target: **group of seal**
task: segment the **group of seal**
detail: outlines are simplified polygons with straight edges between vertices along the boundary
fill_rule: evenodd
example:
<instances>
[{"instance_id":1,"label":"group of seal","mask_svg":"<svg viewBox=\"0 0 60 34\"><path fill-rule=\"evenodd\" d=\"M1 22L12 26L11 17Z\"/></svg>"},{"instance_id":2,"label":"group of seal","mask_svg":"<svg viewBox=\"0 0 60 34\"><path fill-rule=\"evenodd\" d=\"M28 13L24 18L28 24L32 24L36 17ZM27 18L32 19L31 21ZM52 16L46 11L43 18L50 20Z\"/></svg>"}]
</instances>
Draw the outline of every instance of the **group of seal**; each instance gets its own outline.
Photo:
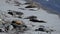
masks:
<instances>
[{"instance_id":1,"label":"group of seal","mask_svg":"<svg viewBox=\"0 0 60 34\"><path fill-rule=\"evenodd\" d=\"M46 22L42 20L38 20L37 17L38 16L30 16L23 19L29 19L29 21L36 22L42 23L46 23Z\"/></svg>"},{"instance_id":2,"label":"group of seal","mask_svg":"<svg viewBox=\"0 0 60 34\"><path fill-rule=\"evenodd\" d=\"M21 12L20 12L12 10L8 10L9 12L7 13L15 17L22 18L22 15L25 13Z\"/></svg>"}]
</instances>

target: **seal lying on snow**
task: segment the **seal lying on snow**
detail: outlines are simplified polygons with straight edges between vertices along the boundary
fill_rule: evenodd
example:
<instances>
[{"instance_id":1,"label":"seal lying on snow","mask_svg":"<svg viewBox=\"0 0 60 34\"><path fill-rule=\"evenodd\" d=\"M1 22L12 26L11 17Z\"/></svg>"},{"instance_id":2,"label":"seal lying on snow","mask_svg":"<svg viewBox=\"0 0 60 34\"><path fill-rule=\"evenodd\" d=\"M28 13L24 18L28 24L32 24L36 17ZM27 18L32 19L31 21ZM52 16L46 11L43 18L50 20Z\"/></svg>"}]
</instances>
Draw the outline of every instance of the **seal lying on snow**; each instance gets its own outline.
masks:
<instances>
[{"instance_id":1,"label":"seal lying on snow","mask_svg":"<svg viewBox=\"0 0 60 34\"><path fill-rule=\"evenodd\" d=\"M38 20L36 16L30 16L26 18L23 19L29 19L29 21L36 22L42 23L46 23L46 22L42 20Z\"/></svg>"},{"instance_id":2,"label":"seal lying on snow","mask_svg":"<svg viewBox=\"0 0 60 34\"><path fill-rule=\"evenodd\" d=\"M32 0L25 0L28 2L26 3L30 5L25 7L26 8L37 8L39 11L40 7L40 4L36 2L35 2Z\"/></svg>"},{"instance_id":3,"label":"seal lying on snow","mask_svg":"<svg viewBox=\"0 0 60 34\"><path fill-rule=\"evenodd\" d=\"M10 20L4 21L6 20L2 19L3 20L1 24L0 25L4 25L2 26L4 29L4 31L2 31L0 28L0 32L4 32L12 31L16 30L22 31L22 32L27 30L27 25L24 25L26 24L22 21L20 20L16 20L8 21ZM1 21L0 20L0 22L1 22ZM17 29L17 28L18 28L19 29Z\"/></svg>"},{"instance_id":4,"label":"seal lying on snow","mask_svg":"<svg viewBox=\"0 0 60 34\"><path fill-rule=\"evenodd\" d=\"M37 18L37 16L32 16L34 15L24 18L25 19Z\"/></svg>"},{"instance_id":5,"label":"seal lying on snow","mask_svg":"<svg viewBox=\"0 0 60 34\"><path fill-rule=\"evenodd\" d=\"M15 17L22 18L22 15L25 13L16 11L8 10L9 12L7 13Z\"/></svg>"},{"instance_id":6,"label":"seal lying on snow","mask_svg":"<svg viewBox=\"0 0 60 34\"><path fill-rule=\"evenodd\" d=\"M41 20L34 19L30 19L30 21L35 22L46 23L45 21Z\"/></svg>"},{"instance_id":7,"label":"seal lying on snow","mask_svg":"<svg viewBox=\"0 0 60 34\"><path fill-rule=\"evenodd\" d=\"M18 30L23 31L25 31L27 27L22 21L12 21L11 25L12 25L14 29L18 28Z\"/></svg>"}]
</instances>

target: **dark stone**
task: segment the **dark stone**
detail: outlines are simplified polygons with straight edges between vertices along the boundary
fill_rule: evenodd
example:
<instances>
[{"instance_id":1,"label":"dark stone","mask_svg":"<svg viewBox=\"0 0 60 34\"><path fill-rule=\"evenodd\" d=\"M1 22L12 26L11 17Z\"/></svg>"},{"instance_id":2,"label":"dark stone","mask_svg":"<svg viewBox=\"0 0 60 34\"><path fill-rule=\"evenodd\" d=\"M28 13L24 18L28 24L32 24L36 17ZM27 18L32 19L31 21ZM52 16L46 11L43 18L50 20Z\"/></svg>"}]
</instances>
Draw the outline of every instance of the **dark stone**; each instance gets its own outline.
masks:
<instances>
[{"instance_id":1,"label":"dark stone","mask_svg":"<svg viewBox=\"0 0 60 34\"><path fill-rule=\"evenodd\" d=\"M23 15L23 13L21 12L14 12L18 15Z\"/></svg>"},{"instance_id":2,"label":"dark stone","mask_svg":"<svg viewBox=\"0 0 60 34\"><path fill-rule=\"evenodd\" d=\"M13 25L17 22L13 21L12 21L11 25L15 28L16 28L16 25Z\"/></svg>"},{"instance_id":3,"label":"dark stone","mask_svg":"<svg viewBox=\"0 0 60 34\"><path fill-rule=\"evenodd\" d=\"M12 21L12 23L17 23L14 21Z\"/></svg>"},{"instance_id":4,"label":"dark stone","mask_svg":"<svg viewBox=\"0 0 60 34\"><path fill-rule=\"evenodd\" d=\"M49 31L46 31L47 34Z\"/></svg>"},{"instance_id":5,"label":"dark stone","mask_svg":"<svg viewBox=\"0 0 60 34\"><path fill-rule=\"evenodd\" d=\"M8 14L13 15L13 13L12 12L8 12Z\"/></svg>"},{"instance_id":6,"label":"dark stone","mask_svg":"<svg viewBox=\"0 0 60 34\"><path fill-rule=\"evenodd\" d=\"M35 8L35 6L26 6L28 7L24 7L27 8Z\"/></svg>"},{"instance_id":7,"label":"dark stone","mask_svg":"<svg viewBox=\"0 0 60 34\"><path fill-rule=\"evenodd\" d=\"M35 29L35 31L44 31L42 32L46 31L42 28L37 28L39 29Z\"/></svg>"},{"instance_id":8,"label":"dark stone","mask_svg":"<svg viewBox=\"0 0 60 34\"><path fill-rule=\"evenodd\" d=\"M44 31L44 29L43 28L39 28L39 31Z\"/></svg>"},{"instance_id":9,"label":"dark stone","mask_svg":"<svg viewBox=\"0 0 60 34\"><path fill-rule=\"evenodd\" d=\"M2 32L2 29L0 29L0 32Z\"/></svg>"},{"instance_id":10,"label":"dark stone","mask_svg":"<svg viewBox=\"0 0 60 34\"><path fill-rule=\"evenodd\" d=\"M28 19L33 22L45 23L47 23L45 21L41 20L37 20L37 16L30 16L23 19Z\"/></svg>"},{"instance_id":11,"label":"dark stone","mask_svg":"<svg viewBox=\"0 0 60 34\"><path fill-rule=\"evenodd\" d=\"M19 16L18 16L18 18L23 18Z\"/></svg>"},{"instance_id":12,"label":"dark stone","mask_svg":"<svg viewBox=\"0 0 60 34\"><path fill-rule=\"evenodd\" d=\"M41 21L36 19L30 19L30 21L35 22L46 23L45 21Z\"/></svg>"},{"instance_id":13,"label":"dark stone","mask_svg":"<svg viewBox=\"0 0 60 34\"><path fill-rule=\"evenodd\" d=\"M23 27L27 28L26 24L25 26L24 24Z\"/></svg>"},{"instance_id":14,"label":"dark stone","mask_svg":"<svg viewBox=\"0 0 60 34\"><path fill-rule=\"evenodd\" d=\"M38 21L40 22L47 23L44 21L40 21L42 20Z\"/></svg>"},{"instance_id":15,"label":"dark stone","mask_svg":"<svg viewBox=\"0 0 60 34\"><path fill-rule=\"evenodd\" d=\"M12 24L10 24L14 27L12 28L16 28L16 25Z\"/></svg>"}]
</instances>

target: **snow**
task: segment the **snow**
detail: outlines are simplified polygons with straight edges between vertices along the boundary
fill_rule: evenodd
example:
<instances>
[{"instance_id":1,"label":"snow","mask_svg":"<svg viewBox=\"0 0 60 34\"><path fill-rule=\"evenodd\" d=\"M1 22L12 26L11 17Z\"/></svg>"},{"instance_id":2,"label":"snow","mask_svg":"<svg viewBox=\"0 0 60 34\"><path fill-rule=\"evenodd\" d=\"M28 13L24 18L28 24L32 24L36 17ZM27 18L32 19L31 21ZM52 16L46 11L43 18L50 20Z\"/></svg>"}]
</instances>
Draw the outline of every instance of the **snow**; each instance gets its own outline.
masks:
<instances>
[{"instance_id":1,"label":"snow","mask_svg":"<svg viewBox=\"0 0 60 34\"><path fill-rule=\"evenodd\" d=\"M60 34L60 27L59 26L60 26L60 19L59 19L59 16L55 14L50 14L50 13L48 13L47 11L42 9L41 7L40 10L36 10L36 8L32 8L35 9L36 11L33 11L26 8L23 8L28 5L14 6L14 4L13 1L9 3L7 3L5 2L6 0L0 0L0 9L1 11L0 11L0 15L2 15L2 17L0 16L1 18L0 18L1 21L1 18L3 19L4 18L6 20L10 21L10 20L14 20L14 19L23 20L27 26L28 25L30 27L31 30L27 31L24 33L23 34L39 34L40 33L40 34L42 33L42 34L50 34L45 32L35 32L35 31L33 31L34 29L38 28L39 25L43 25L47 27L48 27L53 29L56 30L55 32L52 32L52 34ZM28 16L32 16L33 15L37 16L38 18L37 19L46 21L47 23L34 23L29 21L28 19L19 19L19 18L15 18L10 15L7 14L8 11L7 10L15 10L15 11L20 11L24 13L24 15L23 18ZM22 4L24 4L26 1L23 0L16 0L22 3ZM31 24L35 25L35 27L32 27ZM22 8L26 10L18 9L18 8ZM5 33L1 33L1 34L5 34ZM2 13L5 13L2 15ZM6 17L6 16L8 16ZM10 33L11 34L11 33Z\"/></svg>"}]
</instances>

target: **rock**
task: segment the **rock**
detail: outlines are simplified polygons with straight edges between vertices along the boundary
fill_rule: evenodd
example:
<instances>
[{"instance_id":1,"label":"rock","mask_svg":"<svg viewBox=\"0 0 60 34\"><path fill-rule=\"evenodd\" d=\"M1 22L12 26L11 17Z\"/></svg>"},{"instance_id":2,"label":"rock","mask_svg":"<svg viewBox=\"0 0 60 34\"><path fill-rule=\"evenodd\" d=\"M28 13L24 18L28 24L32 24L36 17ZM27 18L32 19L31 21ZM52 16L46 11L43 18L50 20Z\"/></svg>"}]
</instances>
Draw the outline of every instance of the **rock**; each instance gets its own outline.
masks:
<instances>
[{"instance_id":1,"label":"rock","mask_svg":"<svg viewBox=\"0 0 60 34\"><path fill-rule=\"evenodd\" d=\"M30 19L37 18L37 16L31 16L24 18L25 19Z\"/></svg>"},{"instance_id":2,"label":"rock","mask_svg":"<svg viewBox=\"0 0 60 34\"><path fill-rule=\"evenodd\" d=\"M30 16L26 18L23 19L29 19L29 21L36 22L42 23L46 23L46 22L42 20L38 20L37 17L38 16Z\"/></svg>"},{"instance_id":3,"label":"rock","mask_svg":"<svg viewBox=\"0 0 60 34\"><path fill-rule=\"evenodd\" d=\"M13 15L13 13L12 12L8 12L8 14Z\"/></svg>"},{"instance_id":4,"label":"rock","mask_svg":"<svg viewBox=\"0 0 60 34\"><path fill-rule=\"evenodd\" d=\"M0 32L2 32L2 29L0 29Z\"/></svg>"},{"instance_id":5,"label":"rock","mask_svg":"<svg viewBox=\"0 0 60 34\"><path fill-rule=\"evenodd\" d=\"M23 27L27 28L26 24L25 26L24 24Z\"/></svg>"},{"instance_id":6,"label":"rock","mask_svg":"<svg viewBox=\"0 0 60 34\"><path fill-rule=\"evenodd\" d=\"M38 20L34 18L32 19L31 19L28 21L37 22L42 23L46 23L46 22L42 20Z\"/></svg>"},{"instance_id":7,"label":"rock","mask_svg":"<svg viewBox=\"0 0 60 34\"><path fill-rule=\"evenodd\" d=\"M45 31L44 28L37 28L39 29L35 29L35 31L43 31L44 32Z\"/></svg>"},{"instance_id":8,"label":"rock","mask_svg":"<svg viewBox=\"0 0 60 34\"><path fill-rule=\"evenodd\" d=\"M23 15L23 13L21 12L13 11L18 15Z\"/></svg>"},{"instance_id":9,"label":"rock","mask_svg":"<svg viewBox=\"0 0 60 34\"><path fill-rule=\"evenodd\" d=\"M27 6L24 8L35 8L35 6Z\"/></svg>"}]
</instances>

